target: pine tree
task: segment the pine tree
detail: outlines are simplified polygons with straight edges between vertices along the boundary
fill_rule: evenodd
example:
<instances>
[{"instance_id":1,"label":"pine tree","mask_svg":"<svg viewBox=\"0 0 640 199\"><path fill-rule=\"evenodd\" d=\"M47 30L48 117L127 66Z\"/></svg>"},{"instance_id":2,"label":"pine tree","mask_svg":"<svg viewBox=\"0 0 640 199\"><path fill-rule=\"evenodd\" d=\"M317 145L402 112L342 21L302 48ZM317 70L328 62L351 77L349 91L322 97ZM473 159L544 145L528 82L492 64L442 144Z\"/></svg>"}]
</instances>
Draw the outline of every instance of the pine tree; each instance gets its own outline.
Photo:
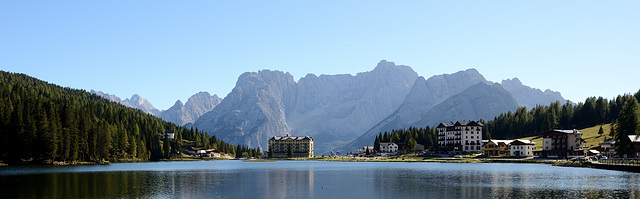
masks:
<instances>
[{"instance_id":1,"label":"pine tree","mask_svg":"<svg viewBox=\"0 0 640 199\"><path fill-rule=\"evenodd\" d=\"M417 144L415 139L413 137L409 136L406 138L405 145L405 150L409 153L414 151L416 147Z\"/></svg>"},{"instance_id":2,"label":"pine tree","mask_svg":"<svg viewBox=\"0 0 640 199\"><path fill-rule=\"evenodd\" d=\"M616 123L615 140L619 150L618 153L620 155L632 155L632 150L631 142L628 136L637 134L640 128L639 111L638 101L634 98L630 98L623 106Z\"/></svg>"},{"instance_id":3,"label":"pine tree","mask_svg":"<svg viewBox=\"0 0 640 199\"><path fill-rule=\"evenodd\" d=\"M598 132L599 135L603 135L604 133L603 127L601 125Z\"/></svg>"},{"instance_id":4,"label":"pine tree","mask_svg":"<svg viewBox=\"0 0 640 199\"><path fill-rule=\"evenodd\" d=\"M236 147L236 151L235 158L242 158L242 155L243 151L240 144L239 143Z\"/></svg>"},{"instance_id":5,"label":"pine tree","mask_svg":"<svg viewBox=\"0 0 640 199\"><path fill-rule=\"evenodd\" d=\"M611 124L610 129L609 136L613 137L615 134L615 121L612 121Z\"/></svg>"},{"instance_id":6,"label":"pine tree","mask_svg":"<svg viewBox=\"0 0 640 199\"><path fill-rule=\"evenodd\" d=\"M127 151L131 158L136 158L137 154L137 145L136 140L134 136L130 136L129 139L129 147Z\"/></svg>"},{"instance_id":7,"label":"pine tree","mask_svg":"<svg viewBox=\"0 0 640 199\"><path fill-rule=\"evenodd\" d=\"M170 145L169 140L167 135L165 134L164 138L163 145L164 158L170 158Z\"/></svg>"}]
</instances>

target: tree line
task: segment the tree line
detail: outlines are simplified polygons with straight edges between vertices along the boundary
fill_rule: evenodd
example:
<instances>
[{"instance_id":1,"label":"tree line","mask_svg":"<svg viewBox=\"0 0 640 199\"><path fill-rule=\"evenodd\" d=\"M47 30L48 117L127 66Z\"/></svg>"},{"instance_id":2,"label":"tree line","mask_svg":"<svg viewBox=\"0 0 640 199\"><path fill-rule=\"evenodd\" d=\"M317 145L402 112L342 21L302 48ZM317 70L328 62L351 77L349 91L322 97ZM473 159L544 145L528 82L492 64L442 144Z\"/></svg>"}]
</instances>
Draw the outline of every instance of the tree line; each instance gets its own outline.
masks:
<instances>
[{"instance_id":1,"label":"tree line","mask_svg":"<svg viewBox=\"0 0 640 199\"><path fill-rule=\"evenodd\" d=\"M547 106L537 106L528 111L526 107L520 107L514 112L509 112L501 114L492 120L485 123L485 128L483 128L483 139L489 139L492 137L500 139L509 139L539 135L544 132L554 129L580 129L608 123L615 123L625 103L631 99L640 100L640 90L634 95L619 95L612 100L608 100L602 97L590 97L576 105L568 101L563 104L557 101Z\"/></svg>"},{"instance_id":2,"label":"tree line","mask_svg":"<svg viewBox=\"0 0 640 199\"><path fill-rule=\"evenodd\" d=\"M235 155L236 151L252 151L245 148L231 145L196 129L187 129L166 121L137 109L127 107L82 90L61 87L26 75L0 71L0 160L7 162L15 162L32 161L36 162L53 161L73 162L78 161L116 161L125 159L138 160L156 160L169 157L173 154L180 152L183 146L202 148L215 148L223 152ZM166 139L164 133L168 130L175 130L176 139L171 140Z\"/></svg>"},{"instance_id":3,"label":"tree line","mask_svg":"<svg viewBox=\"0 0 640 199\"><path fill-rule=\"evenodd\" d=\"M436 128L427 126L423 128L411 127L407 129L395 129L390 132L379 133L375 138L373 147L375 151L380 151L380 143L386 143L391 142L404 146L402 147L406 152L411 152L415 150L417 144L424 145L426 149L433 147L437 145L437 139Z\"/></svg>"}]
</instances>

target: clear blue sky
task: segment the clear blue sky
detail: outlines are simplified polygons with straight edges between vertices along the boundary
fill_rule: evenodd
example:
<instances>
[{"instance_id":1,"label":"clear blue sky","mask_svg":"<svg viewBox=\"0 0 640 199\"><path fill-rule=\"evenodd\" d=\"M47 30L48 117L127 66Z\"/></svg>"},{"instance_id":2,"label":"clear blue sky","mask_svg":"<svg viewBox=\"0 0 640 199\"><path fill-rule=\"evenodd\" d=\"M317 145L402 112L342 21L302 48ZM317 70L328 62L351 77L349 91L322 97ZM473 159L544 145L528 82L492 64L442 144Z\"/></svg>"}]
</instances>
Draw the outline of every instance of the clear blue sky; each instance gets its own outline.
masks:
<instances>
[{"instance_id":1,"label":"clear blue sky","mask_svg":"<svg viewBox=\"0 0 640 199\"><path fill-rule=\"evenodd\" d=\"M268 69L290 72L296 80L308 73L321 74L352 74L372 70L383 59L410 66L419 74L426 77L476 67L490 82L517 77L525 84L536 88L558 90L568 100L581 101L590 96L602 96L610 99L619 94L636 92L640 87L640 8L638 1L437 1L277 1L245 1L239 2L205 1L0 1L0 70L23 73L63 86L88 90L93 89L115 94L123 99L137 93L162 110L169 108L178 99L184 101L197 91L206 91L224 97L232 90L239 75L244 72Z\"/></svg>"}]
</instances>

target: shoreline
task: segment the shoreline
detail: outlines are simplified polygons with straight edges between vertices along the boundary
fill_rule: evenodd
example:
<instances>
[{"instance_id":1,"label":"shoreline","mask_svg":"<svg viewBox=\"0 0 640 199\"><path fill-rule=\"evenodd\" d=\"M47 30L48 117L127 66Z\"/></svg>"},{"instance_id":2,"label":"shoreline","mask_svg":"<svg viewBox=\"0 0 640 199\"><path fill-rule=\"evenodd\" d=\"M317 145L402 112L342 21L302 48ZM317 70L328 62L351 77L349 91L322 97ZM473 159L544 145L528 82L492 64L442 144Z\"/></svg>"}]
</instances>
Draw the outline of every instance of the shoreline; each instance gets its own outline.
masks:
<instances>
[{"instance_id":1,"label":"shoreline","mask_svg":"<svg viewBox=\"0 0 640 199\"><path fill-rule=\"evenodd\" d=\"M316 161L339 162L409 162L454 163L519 163L542 164L552 164L553 166L574 167L582 167L593 168L590 163L578 162L573 162L564 160L548 159L525 159L503 158L447 158L407 156L403 157L383 158L352 158L340 157L336 158L328 157L318 157L311 158L266 158L262 159L236 158L231 159L221 158L178 158L154 160L148 160L144 161L138 160L120 161L112 162L106 161L101 163L99 162L77 162L67 163L61 162L45 163L23 162L9 164L11 163L0 163L0 167L11 166L63 166L86 165L106 165L112 163L132 163L155 162L186 161L210 161L233 160L241 160L244 162L266 162L289 161Z\"/></svg>"}]
</instances>

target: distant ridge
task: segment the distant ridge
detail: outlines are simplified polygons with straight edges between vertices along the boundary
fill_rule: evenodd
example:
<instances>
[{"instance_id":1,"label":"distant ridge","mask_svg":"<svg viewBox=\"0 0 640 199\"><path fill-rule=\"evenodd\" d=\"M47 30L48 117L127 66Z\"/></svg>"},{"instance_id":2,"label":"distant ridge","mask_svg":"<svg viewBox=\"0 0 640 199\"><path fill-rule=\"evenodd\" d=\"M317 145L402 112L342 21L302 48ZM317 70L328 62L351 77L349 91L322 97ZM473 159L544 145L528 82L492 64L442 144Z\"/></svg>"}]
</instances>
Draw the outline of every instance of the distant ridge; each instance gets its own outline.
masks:
<instances>
[{"instance_id":1,"label":"distant ridge","mask_svg":"<svg viewBox=\"0 0 640 199\"><path fill-rule=\"evenodd\" d=\"M140 109L146 113L159 117L166 121L182 126L188 123L193 123L200 116L212 110L223 100L216 95L211 95L207 92L200 92L192 95L184 105L180 100L177 100L175 104L167 110L161 111L155 108L150 102L136 94L135 94L129 99L122 100L117 96L99 91L91 90L90 92L99 96L124 105L128 107Z\"/></svg>"},{"instance_id":2,"label":"distant ridge","mask_svg":"<svg viewBox=\"0 0 640 199\"><path fill-rule=\"evenodd\" d=\"M409 67L382 60L370 71L356 74L322 75L308 74L297 81L287 72L267 70L245 73L239 76L236 86L224 99L202 92L195 94L184 104L179 100L170 108L164 111L155 110L151 104L136 94L130 99L122 100L118 97L97 91L101 96L147 112L179 125L197 128L236 144L241 144L266 150L266 140L272 136L281 136L287 134L314 136L317 154L335 149L358 148L364 145L369 145L374 136L380 132L417 126L435 125L441 118L476 120L483 118L490 119L505 111L514 110L514 107L525 106L529 108L557 101L565 101L560 93L549 90L542 91L525 85L517 78L507 79L498 84L486 80L477 70L472 68L451 74L434 75L428 79L420 76ZM493 105L489 109L483 109L477 101ZM466 89L475 87L486 92L474 93ZM472 114L462 110L470 110L479 111Z\"/></svg>"}]
</instances>

